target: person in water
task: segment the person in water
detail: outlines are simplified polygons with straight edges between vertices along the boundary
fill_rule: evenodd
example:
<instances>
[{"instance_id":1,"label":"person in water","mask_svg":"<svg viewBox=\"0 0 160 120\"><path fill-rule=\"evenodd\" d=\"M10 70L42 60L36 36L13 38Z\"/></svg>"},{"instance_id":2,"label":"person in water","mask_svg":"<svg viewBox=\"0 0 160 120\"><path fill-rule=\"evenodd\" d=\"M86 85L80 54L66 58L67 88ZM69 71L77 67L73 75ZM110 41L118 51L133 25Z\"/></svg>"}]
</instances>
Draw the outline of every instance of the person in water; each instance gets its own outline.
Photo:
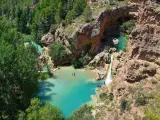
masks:
<instances>
[{"instance_id":1,"label":"person in water","mask_svg":"<svg viewBox=\"0 0 160 120\"><path fill-rule=\"evenodd\" d=\"M72 76L75 76L75 73L72 73Z\"/></svg>"}]
</instances>

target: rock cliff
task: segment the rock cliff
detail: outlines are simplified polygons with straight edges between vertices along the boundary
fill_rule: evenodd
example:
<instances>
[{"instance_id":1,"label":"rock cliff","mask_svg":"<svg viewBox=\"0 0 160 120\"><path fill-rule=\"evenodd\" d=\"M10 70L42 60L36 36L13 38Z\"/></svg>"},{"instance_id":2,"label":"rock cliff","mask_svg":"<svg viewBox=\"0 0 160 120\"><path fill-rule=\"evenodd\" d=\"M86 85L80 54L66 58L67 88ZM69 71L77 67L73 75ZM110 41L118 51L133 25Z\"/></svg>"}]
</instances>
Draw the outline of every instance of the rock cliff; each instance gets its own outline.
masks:
<instances>
[{"instance_id":1,"label":"rock cliff","mask_svg":"<svg viewBox=\"0 0 160 120\"><path fill-rule=\"evenodd\" d=\"M149 64L154 64L158 66L160 61L159 62L160 56L160 37L159 39L160 33L160 15L159 5L154 2L148 1L144 1L140 6L138 12L138 18L136 28L132 31L128 47L128 55L127 64L129 64L125 71L128 71L126 75L127 76L130 71L127 70L132 69L133 72L134 67L137 70L141 68L139 67L142 67L141 63L145 64L145 62L149 62ZM150 68L150 72L151 72L151 70L153 75L156 73L154 69L152 72L152 69L154 68ZM128 77L125 77L124 80L129 81L130 81L129 75ZM133 60L135 61L130 63L130 61L133 61ZM150 65L144 65L147 67ZM139 80L141 79L139 78L138 78Z\"/></svg>"},{"instance_id":2,"label":"rock cliff","mask_svg":"<svg viewBox=\"0 0 160 120\"><path fill-rule=\"evenodd\" d=\"M85 45L87 41L90 43L92 43L92 50L99 50L100 45L102 38L103 40L104 33L109 27L117 23L118 19L126 17L133 17L131 13L130 15L130 12L136 12L137 10L137 6L135 5L126 5L128 6L124 6L119 8L115 8L111 10L106 10L102 12L98 18L96 23L92 25L90 24L84 26L79 34L77 41L76 39L77 43L77 48L80 49Z\"/></svg>"},{"instance_id":3,"label":"rock cliff","mask_svg":"<svg viewBox=\"0 0 160 120\"><path fill-rule=\"evenodd\" d=\"M114 73L116 73L116 76L113 75L114 79L110 86L104 86L98 90L97 95L97 103L94 113L96 117L101 120L120 120L129 119L130 120L141 119L145 117L144 108L146 103L141 102L149 99L150 94L153 91L157 90L157 86L159 85L160 75L160 18L160 4L155 0L140 0L138 10L138 15L136 27L132 32L130 36L129 44L127 48L127 52L125 53L125 57L114 57L119 61L120 61L114 69ZM108 99L111 97L107 94L111 94L114 96L113 99ZM142 97L136 97L140 95ZM97 114L95 114L96 110ZM100 117L97 116L100 115Z\"/></svg>"},{"instance_id":4,"label":"rock cliff","mask_svg":"<svg viewBox=\"0 0 160 120\"><path fill-rule=\"evenodd\" d=\"M67 49L69 58L77 57L81 52L87 45L91 45L91 47L89 51L91 53L97 53L101 51L102 51L101 46L103 45L102 40L104 36L105 31L107 31L110 27L118 22L119 22L119 20L124 18L127 17L137 17L132 13L136 13L137 11L137 6L136 4L128 5L124 4L124 6L115 6L113 5L111 9L107 10L106 9L106 8L99 12L99 13L95 18L94 13L95 8L97 13L97 9L94 7L96 6L92 7L93 15L93 21L92 21L89 23L84 22L84 20L83 16L81 16L75 20L74 20L72 24L66 26L60 25L53 36L49 33L42 38L42 42L48 45L49 44L56 42L62 43L65 47ZM109 41L107 41L112 43L112 48L114 45L112 39ZM108 5L108 3L105 3L105 5ZM53 39L50 38L53 37ZM48 39L47 37L48 35Z\"/></svg>"}]
</instances>

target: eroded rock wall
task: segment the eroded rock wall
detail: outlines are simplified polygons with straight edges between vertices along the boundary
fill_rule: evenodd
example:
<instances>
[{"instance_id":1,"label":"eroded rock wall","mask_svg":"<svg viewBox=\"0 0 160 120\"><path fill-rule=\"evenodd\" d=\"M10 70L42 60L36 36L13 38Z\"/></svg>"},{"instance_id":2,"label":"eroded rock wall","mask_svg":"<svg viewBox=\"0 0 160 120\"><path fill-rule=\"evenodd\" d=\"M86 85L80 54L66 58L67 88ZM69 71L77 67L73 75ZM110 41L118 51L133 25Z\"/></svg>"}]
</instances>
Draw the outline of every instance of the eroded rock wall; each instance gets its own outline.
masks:
<instances>
[{"instance_id":1,"label":"eroded rock wall","mask_svg":"<svg viewBox=\"0 0 160 120\"><path fill-rule=\"evenodd\" d=\"M125 57L117 57L113 58L116 59L120 61L116 70L115 68L116 75L113 80L113 81L109 87L108 86L104 86L99 90L101 91L105 91L109 93L113 94L114 98L109 102L105 102L101 105L102 104L98 104L99 108L95 106L96 110L98 109L100 112L96 112L99 114L104 114L98 119L102 120L106 120L106 118L110 119L111 120L117 119L118 120L123 120L129 118L130 120L134 120L138 116L139 119L142 119L145 115L143 107L145 106L144 104L140 106L138 106L136 102L140 98L135 98L135 94L136 95L140 93L145 96L149 95L152 91L156 90L158 85L159 85L160 75L160 65L159 63L160 57L160 5L157 0L143 0L139 6L138 11L138 17L136 27L132 32L130 36L129 45L128 45ZM123 112L122 105L124 108L122 100L126 100L128 105L130 102L130 110L127 110L127 107ZM108 98L104 99L108 100ZM103 107L102 112L101 110Z\"/></svg>"},{"instance_id":2,"label":"eroded rock wall","mask_svg":"<svg viewBox=\"0 0 160 120\"><path fill-rule=\"evenodd\" d=\"M91 45L91 47L89 51L91 53L97 53L101 51L100 44L101 46L101 40L103 39L104 31L105 31L110 28L110 26L114 25L117 21L119 18L128 17L135 17L135 15L133 14L129 14L132 12L137 12L137 5L135 4L131 4L133 5L128 5L121 7L114 7L110 10L106 10L101 12L99 16L90 23L88 23L86 24L75 21L70 25L65 26L61 25L58 27L54 35L52 35L49 33L43 37L42 38L42 42L47 45L56 42L63 44L65 46L67 53L69 59L67 61L76 57L80 54L82 50L84 50L87 45ZM53 39L50 38L53 37Z\"/></svg>"},{"instance_id":3,"label":"eroded rock wall","mask_svg":"<svg viewBox=\"0 0 160 120\"><path fill-rule=\"evenodd\" d=\"M103 37L104 31L107 30L108 27L115 24L119 18L129 16L133 16L135 15L129 13L132 12L136 12L137 10L137 5L133 4L135 5L129 5L117 8L115 8L111 10L106 10L102 12L101 13L94 22L94 24L90 23L88 23L84 25L79 23L80 24L75 27L77 28L74 28L74 32L72 32L68 30L65 29L68 29L70 27L70 30L72 25L77 24L75 23L67 26L68 28L62 27L58 28L55 34L55 40L60 40L62 41L69 40L69 39L74 41L75 47L75 51L76 53L84 49L84 46L88 44L91 44L91 52L98 52L100 46L101 40ZM73 52L72 54L74 54Z\"/></svg>"},{"instance_id":4,"label":"eroded rock wall","mask_svg":"<svg viewBox=\"0 0 160 120\"><path fill-rule=\"evenodd\" d=\"M136 58L139 59L157 63L159 61L160 53L160 16L160 11L159 7L156 6L159 5L150 1L146 1L139 7L138 14L138 19L136 29L133 30L132 33L128 49L129 51L130 59Z\"/></svg>"},{"instance_id":5,"label":"eroded rock wall","mask_svg":"<svg viewBox=\"0 0 160 120\"><path fill-rule=\"evenodd\" d=\"M80 33L77 40L77 48L81 49L83 45L81 47L81 43L86 44L85 41L90 41L91 44L92 42L92 50L98 50L100 46L101 41L103 37L104 31L108 29L109 27L110 26L116 24L116 23L119 18L128 17L132 17L135 15L129 13L132 12L136 12L137 10L137 5L135 4L133 5L128 5L123 7L112 9L114 10L109 10L103 11L100 15L97 20L97 23L93 25L87 25L82 28L82 32L80 32Z\"/></svg>"},{"instance_id":6,"label":"eroded rock wall","mask_svg":"<svg viewBox=\"0 0 160 120\"><path fill-rule=\"evenodd\" d=\"M157 11L159 5L154 2L150 0L144 0L139 7L138 14L137 24L136 27L132 32L130 36L129 44L127 48L127 55L125 59L126 59L122 66L123 66L120 70L119 68L119 73L116 77L115 80L120 81L126 81L129 83L134 83L138 82L147 78L152 78L159 74L160 64L160 38L160 11Z\"/></svg>"},{"instance_id":7,"label":"eroded rock wall","mask_svg":"<svg viewBox=\"0 0 160 120\"><path fill-rule=\"evenodd\" d=\"M123 75L121 75L117 76L117 80L119 78L129 82L138 81L145 78L141 77L143 76L143 71L141 74L139 69L143 69L141 67L143 66L142 63L148 62L148 64L152 64L158 67L160 64L159 65L160 55L160 11L157 11L158 7L156 3L152 1L148 0L143 2L142 2L140 6L139 6L137 23L136 28L132 31L127 49L127 57L124 63L125 63L124 66L121 71L123 71ZM140 76L137 78L135 73L137 72ZM152 71L152 68L150 68L150 71ZM132 73L133 71L133 75Z\"/></svg>"}]
</instances>

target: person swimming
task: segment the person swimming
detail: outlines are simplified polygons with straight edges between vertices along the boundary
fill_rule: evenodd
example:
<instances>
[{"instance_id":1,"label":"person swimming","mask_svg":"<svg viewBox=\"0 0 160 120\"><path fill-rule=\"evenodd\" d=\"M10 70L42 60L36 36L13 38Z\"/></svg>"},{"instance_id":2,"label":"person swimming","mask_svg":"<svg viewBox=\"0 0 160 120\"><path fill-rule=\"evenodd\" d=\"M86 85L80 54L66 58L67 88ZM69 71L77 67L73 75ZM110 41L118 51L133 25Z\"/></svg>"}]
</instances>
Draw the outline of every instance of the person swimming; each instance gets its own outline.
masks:
<instances>
[{"instance_id":1,"label":"person swimming","mask_svg":"<svg viewBox=\"0 0 160 120\"><path fill-rule=\"evenodd\" d=\"M75 73L72 73L72 76L75 76Z\"/></svg>"},{"instance_id":2,"label":"person swimming","mask_svg":"<svg viewBox=\"0 0 160 120\"><path fill-rule=\"evenodd\" d=\"M72 76L75 76L75 73L72 73Z\"/></svg>"}]
</instances>

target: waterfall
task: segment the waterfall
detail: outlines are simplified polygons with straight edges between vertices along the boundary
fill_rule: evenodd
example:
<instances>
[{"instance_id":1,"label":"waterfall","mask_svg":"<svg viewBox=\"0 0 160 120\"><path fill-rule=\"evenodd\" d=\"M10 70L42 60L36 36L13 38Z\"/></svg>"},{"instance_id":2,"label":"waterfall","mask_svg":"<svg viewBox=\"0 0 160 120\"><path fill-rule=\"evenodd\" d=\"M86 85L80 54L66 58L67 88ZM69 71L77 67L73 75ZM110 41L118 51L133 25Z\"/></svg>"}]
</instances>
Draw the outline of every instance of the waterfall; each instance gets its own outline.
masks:
<instances>
[{"instance_id":1,"label":"waterfall","mask_svg":"<svg viewBox=\"0 0 160 120\"><path fill-rule=\"evenodd\" d=\"M105 81L105 83L106 85L112 82L112 69L111 71L112 67L113 57L113 55L111 55L111 61L108 71L107 77Z\"/></svg>"}]
</instances>

